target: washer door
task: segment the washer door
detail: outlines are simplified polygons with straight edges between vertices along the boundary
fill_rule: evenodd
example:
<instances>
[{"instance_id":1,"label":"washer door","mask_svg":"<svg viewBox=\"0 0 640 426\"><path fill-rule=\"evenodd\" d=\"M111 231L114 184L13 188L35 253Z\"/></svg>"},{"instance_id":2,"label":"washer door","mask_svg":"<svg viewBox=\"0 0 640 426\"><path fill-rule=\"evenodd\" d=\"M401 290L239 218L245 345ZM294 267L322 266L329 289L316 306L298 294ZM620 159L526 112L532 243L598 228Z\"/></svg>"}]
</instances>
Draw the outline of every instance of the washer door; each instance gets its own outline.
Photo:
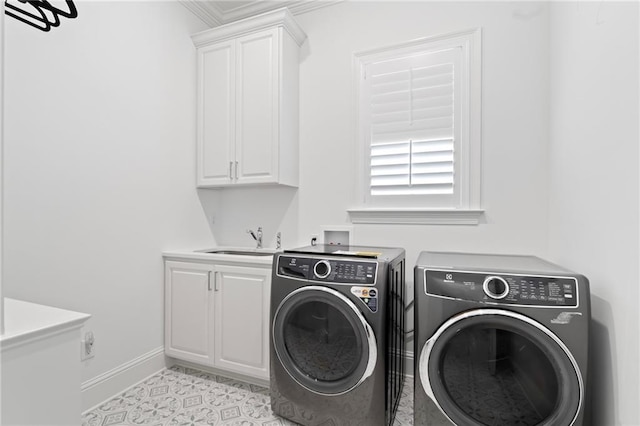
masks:
<instances>
[{"instance_id":1,"label":"washer door","mask_svg":"<svg viewBox=\"0 0 640 426\"><path fill-rule=\"evenodd\" d=\"M576 361L562 341L547 328L525 316L514 312L496 309L478 309L457 315L442 325L422 349L419 362L421 383L426 393L455 425L573 425L578 414L584 394L582 378Z\"/></svg>"},{"instance_id":2,"label":"washer door","mask_svg":"<svg viewBox=\"0 0 640 426\"><path fill-rule=\"evenodd\" d=\"M275 351L282 365L294 380L307 389L319 394L330 395L337 395L345 393L356 387L372 374L377 358L376 340L373 331L355 304L342 294L330 288L317 286L307 286L292 292L280 304L274 316L272 334Z\"/></svg>"}]
</instances>

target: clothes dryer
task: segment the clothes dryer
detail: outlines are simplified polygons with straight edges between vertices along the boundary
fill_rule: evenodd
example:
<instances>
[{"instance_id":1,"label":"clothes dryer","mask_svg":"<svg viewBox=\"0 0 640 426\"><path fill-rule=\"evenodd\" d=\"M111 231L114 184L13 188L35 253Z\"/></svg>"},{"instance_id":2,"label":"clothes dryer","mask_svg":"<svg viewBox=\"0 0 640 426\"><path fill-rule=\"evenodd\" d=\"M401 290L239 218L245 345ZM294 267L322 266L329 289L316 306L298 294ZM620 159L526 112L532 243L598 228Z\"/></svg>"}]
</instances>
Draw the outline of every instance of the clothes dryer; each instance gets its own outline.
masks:
<instances>
[{"instance_id":1,"label":"clothes dryer","mask_svg":"<svg viewBox=\"0 0 640 426\"><path fill-rule=\"evenodd\" d=\"M587 380L590 313L589 283L585 277L535 257L454 253L422 252L415 267L415 350L414 424L471 426L488 425L530 425L563 426L584 424L588 384Z\"/></svg>"},{"instance_id":2,"label":"clothes dryer","mask_svg":"<svg viewBox=\"0 0 640 426\"><path fill-rule=\"evenodd\" d=\"M316 245L279 253L274 257L271 296L271 347L270 392L273 411L278 415L303 425L338 425L387 426L392 424L401 394L404 376L404 358L405 254L403 249L372 247Z\"/></svg>"}]
</instances>

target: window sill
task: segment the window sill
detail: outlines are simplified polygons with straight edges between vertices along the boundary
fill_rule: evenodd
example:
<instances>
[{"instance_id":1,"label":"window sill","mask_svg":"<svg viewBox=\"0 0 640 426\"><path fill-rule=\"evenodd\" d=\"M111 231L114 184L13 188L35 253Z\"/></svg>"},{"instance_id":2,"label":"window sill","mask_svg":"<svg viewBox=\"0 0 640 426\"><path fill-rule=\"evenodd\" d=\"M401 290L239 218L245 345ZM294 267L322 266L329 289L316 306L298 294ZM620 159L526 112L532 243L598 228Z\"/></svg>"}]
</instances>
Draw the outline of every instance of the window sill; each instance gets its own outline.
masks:
<instances>
[{"instance_id":1,"label":"window sill","mask_svg":"<svg viewBox=\"0 0 640 426\"><path fill-rule=\"evenodd\" d=\"M347 209L352 223L361 224L406 224L429 225L478 225L484 215L484 210L468 209L399 209L368 208L364 209Z\"/></svg>"}]
</instances>

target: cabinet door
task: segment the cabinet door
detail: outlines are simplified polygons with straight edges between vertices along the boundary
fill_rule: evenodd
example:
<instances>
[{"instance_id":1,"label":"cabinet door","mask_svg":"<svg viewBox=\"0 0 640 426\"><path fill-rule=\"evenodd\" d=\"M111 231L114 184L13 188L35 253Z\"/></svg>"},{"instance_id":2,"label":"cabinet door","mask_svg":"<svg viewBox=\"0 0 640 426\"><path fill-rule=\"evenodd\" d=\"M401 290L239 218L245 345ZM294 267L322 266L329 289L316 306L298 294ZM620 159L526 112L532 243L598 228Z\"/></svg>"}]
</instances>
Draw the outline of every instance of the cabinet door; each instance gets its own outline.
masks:
<instances>
[{"instance_id":1,"label":"cabinet door","mask_svg":"<svg viewBox=\"0 0 640 426\"><path fill-rule=\"evenodd\" d=\"M231 40L198 49L198 103L197 176L197 186L206 186L210 185L223 186L232 184L234 180L235 155L234 151L235 129L235 42Z\"/></svg>"},{"instance_id":2,"label":"cabinet door","mask_svg":"<svg viewBox=\"0 0 640 426\"><path fill-rule=\"evenodd\" d=\"M183 262L165 261L165 352L168 356L207 365L213 365L213 343L212 332L213 308L213 297L211 277L213 270L213 266L209 265Z\"/></svg>"},{"instance_id":3,"label":"cabinet door","mask_svg":"<svg viewBox=\"0 0 640 426\"><path fill-rule=\"evenodd\" d=\"M271 269L215 265L215 324L214 367L236 372L267 380L269 379L269 305L271 273Z\"/></svg>"},{"instance_id":4,"label":"cabinet door","mask_svg":"<svg viewBox=\"0 0 640 426\"><path fill-rule=\"evenodd\" d=\"M237 77L236 98L236 137L237 183L248 184L278 182L278 142L279 138L278 115L279 89L278 85L279 67L279 56L278 29L270 29L238 38L236 42L236 73Z\"/></svg>"}]
</instances>

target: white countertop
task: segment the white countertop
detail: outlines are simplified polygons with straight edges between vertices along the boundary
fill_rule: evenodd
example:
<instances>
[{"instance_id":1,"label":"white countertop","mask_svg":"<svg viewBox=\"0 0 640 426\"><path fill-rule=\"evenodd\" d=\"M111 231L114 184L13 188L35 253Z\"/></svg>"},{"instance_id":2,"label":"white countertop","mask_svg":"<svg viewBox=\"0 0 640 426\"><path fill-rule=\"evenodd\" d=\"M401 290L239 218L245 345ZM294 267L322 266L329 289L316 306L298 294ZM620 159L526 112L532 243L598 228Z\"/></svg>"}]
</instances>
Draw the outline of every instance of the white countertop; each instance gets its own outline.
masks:
<instances>
[{"instance_id":1,"label":"white countertop","mask_svg":"<svg viewBox=\"0 0 640 426\"><path fill-rule=\"evenodd\" d=\"M92 315L9 298L4 298L4 323L5 327L4 334L0 335L0 349L4 350L10 347L31 341L71 329L81 327Z\"/></svg>"},{"instance_id":2,"label":"white countertop","mask_svg":"<svg viewBox=\"0 0 640 426\"><path fill-rule=\"evenodd\" d=\"M218 253L207 253L210 251L237 251L261 253L276 253L275 249L264 248L260 249L244 247L231 247L226 246L222 247L217 247L206 249L188 249L164 251L162 254L164 258L204 261L245 264L272 265L273 261L273 256L224 254Z\"/></svg>"}]
</instances>

